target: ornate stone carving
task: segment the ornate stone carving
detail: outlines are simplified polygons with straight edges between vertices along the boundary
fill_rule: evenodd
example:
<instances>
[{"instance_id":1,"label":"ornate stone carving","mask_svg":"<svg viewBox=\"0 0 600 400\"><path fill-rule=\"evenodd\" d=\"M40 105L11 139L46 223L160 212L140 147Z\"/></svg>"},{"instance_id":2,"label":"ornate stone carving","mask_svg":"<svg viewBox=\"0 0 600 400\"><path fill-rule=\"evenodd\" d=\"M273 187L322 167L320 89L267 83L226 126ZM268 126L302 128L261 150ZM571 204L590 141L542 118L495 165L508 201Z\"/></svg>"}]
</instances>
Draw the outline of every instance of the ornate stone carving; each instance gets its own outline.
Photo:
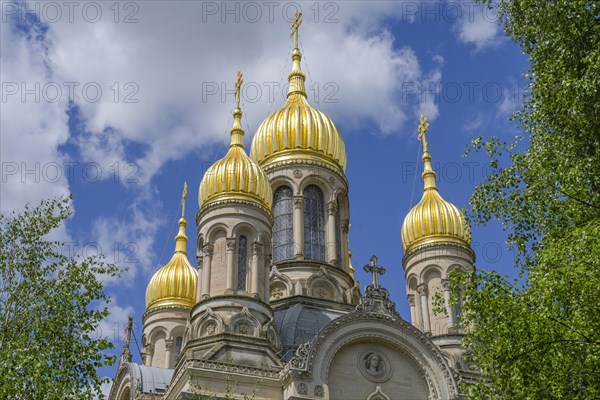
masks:
<instances>
[{"instance_id":1,"label":"ornate stone carving","mask_svg":"<svg viewBox=\"0 0 600 400\"><path fill-rule=\"evenodd\" d=\"M337 202L338 201L330 201L327 206L327 209L328 215L334 215L336 212L338 207Z\"/></svg>"},{"instance_id":2,"label":"ornate stone carving","mask_svg":"<svg viewBox=\"0 0 600 400\"><path fill-rule=\"evenodd\" d=\"M366 378L374 382L383 382L387 380L391 377L393 371L391 362L386 355L378 351L367 348L359 353L357 361L359 369Z\"/></svg>"},{"instance_id":3,"label":"ornate stone carving","mask_svg":"<svg viewBox=\"0 0 600 400\"><path fill-rule=\"evenodd\" d=\"M252 330L251 326L246 322L248 321L242 321L237 324L236 329L237 333L244 335L252 335L253 328Z\"/></svg>"},{"instance_id":4,"label":"ornate stone carving","mask_svg":"<svg viewBox=\"0 0 600 400\"><path fill-rule=\"evenodd\" d=\"M395 304L389 297L389 292L384 288L380 287L378 279L378 275L383 275L385 272L385 268L377 265L377 259L374 255L371 259L371 264L365 266L364 268L366 272L372 273L373 284L367 286L365 290L365 295L359 299L359 303L356 308L356 311L386 315L393 318L402 319L395 308Z\"/></svg>"},{"instance_id":5,"label":"ornate stone carving","mask_svg":"<svg viewBox=\"0 0 600 400\"><path fill-rule=\"evenodd\" d=\"M243 335L256 336L259 334L260 323L250 312L247 307L244 307L241 312L232 317L231 322L231 327L233 332L239 334Z\"/></svg>"},{"instance_id":6,"label":"ornate stone carving","mask_svg":"<svg viewBox=\"0 0 600 400\"><path fill-rule=\"evenodd\" d=\"M371 393L367 398L367 400L390 400L390 397L389 397L384 393L382 391L380 387L381 386L377 386L375 392Z\"/></svg>"},{"instance_id":7,"label":"ornate stone carving","mask_svg":"<svg viewBox=\"0 0 600 400\"><path fill-rule=\"evenodd\" d=\"M174 342L172 339L166 339L165 342L165 346L166 350L168 350L172 349Z\"/></svg>"},{"instance_id":8,"label":"ornate stone carving","mask_svg":"<svg viewBox=\"0 0 600 400\"><path fill-rule=\"evenodd\" d=\"M303 197L301 196L294 196L293 199L293 204L295 209L302 209L303 205Z\"/></svg>"},{"instance_id":9,"label":"ornate stone carving","mask_svg":"<svg viewBox=\"0 0 600 400\"><path fill-rule=\"evenodd\" d=\"M210 321L206 323L202 337L203 336L211 335L215 333L217 329L217 325L215 321Z\"/></svg>"},{"instance_id":10,"label":"ornate stone carving","mask_svg":"<svg viewBox=\"0 0 600 400\"><path fill-rule=\"evenodd\" d=\"M417 291L420 296L427 296L428 294L428 289L426 284L421 284L417 286Z\"/></svg>"},{"instance_id":11,"label":"ornate stone carving","mask_svg":"<svg viewBox=\"0 0 600 400\"><path fill-rule=\"evenodd\" d=\"M235 238L226 238L226 250L229 252L233 252L235 251L237 239Z\"/></svg>"},{"instance_id":12,"label":"ornate stone carving","mask_svg":"<svg viewBox=\"0 0 600 400\"><path fill-rule=\"evenodd\" d=\"M214 245L211 243L207 243L203 246L202 251L204 254L204 256L212 256L214 252Z\"/></svg>"},{"instance_id":13,"label":"ornate stone carving","mask_svg":"<svg viewBox=\"0 0 600 400\"><path fill-rule=\"evenodd\" d=\"M322 285L318 285L314 287L313 292L315 296L315 297L323 299L331 299L332 297L331 292L326 286Z\"/></svg>"},{"instance_id":14,"label":"ornate stone carving","mask_svg":"<svg viewBox=\"0 0 600 400\"><path fill-rule=\"evenodd\" d=\"M324 389L322 385L316 385L314 389L314 396L319 397L324 397Z\"/></svg>"},{"instance_id":15,"label":"ornate stone carving","mask_svg":"<svg viewBox=\"0 0 600 400\"><path fill-rule=\"evenodd\" d=\"M415 305L415 298L414 294L408 294L407 297L407 301L408 299L409 306L414 307Z\"/></svg>"},{"instance_id":16,"label":"ornate stone carving","mask_svg":"<svg viewBox=\"0 0 600 400\"><path fill-rule=\"evenodd\" d=\"M293 171L293 175L295 179L299 179L302 178L303 174L303 173L300 169L296 169Z\"/></svg>"},{"instance_id":17,"label":"ornate stone carving","mask_svg":"<svg viewBox=\"0 0 600 400\"><path fill-rule=\"evenodd\" d=\"M263 244L259 242L253 242L252 247L253 254L258 255L256 256L261 257L262 255L263 248Z\"/></svg>"},{"instance_id":18,"label":"ornate stone carving","mask_svg":"<svg viewBox=\"0 0 600 400\"><path fill-rule=\"evenodd\" d=\"M299 394L303 395L307 395L308 393L308 388L306 384L304 383L299 383L297 386L297 390Z\"/></svg>"},{"instance_id":19,"label":"ornate stone carving","mask_svg":"<svg viewBox=\"0 0 600 400\"><path fill-rule=\"evenodd\" d=\"M299 369L305 369L310 346L310 341L299 346L295 353L294 357L290 360L290 364L292 368Z\"/></svg>"},{"instance_id":20,"label":"ornate stone carving","mask_svg":"<svg viewBox=\"0 0 600 400\"><path fill-rule=\"evenodd\" d=\"M281 288L281 287L276 286L271 292L271 298L275 299L279 299L283 297L285 293L284 292Z\"/></svg>"},{"instance_id":21,"label":"ornate stone carving","mask_svg":"<svg viewBox=\"0 0 600 400\"><path fill-rule=\"evenodd\" d=\"M334 176L330 176L329 179L329 181L331 185L335 185L336 181L337 181L335 177Z\"/></svg>"},{"instance_id":22,"label":"ornate stone carving","mask_svg":"<svg viewBox=\"0 0 600 400\"><path fill-rule=\"evenodd\" d=\"M429 355L435 359L437 363L442 369L445 381L449 391L449 399L459 399L458 386L439 348L424 334L419 329L399 318L393 318L387 315L383 315L371 313L353 312L339 318L333 323L328 324L313 341L305 344L306 349L298 348L296 355L288 364L290 369L297 369L301 371L312 370L315 354L325 343L331 339L330 335L342 325L355 321L364 321L383 322L396 325L401 329L405 331L407 335L411 336L418 340L426 349ZM434 382L429 374L425 365L421 360L416 359L423 376L427 384L430 393L435 399L439 398L439 386ZM401 345L408 348L411 354L416 354L421 351L405 342ZM367 332L362 336L367 340L372 340L376 335ZM348 340L354 340L357 338L354 337ZM283 375L287 369L282 370Z\"/></svg>"},{"instance_id":23,"label":"ornate stone carving","mask_svg":"<svg viewBox=\"0 0 600 400\"><path fill-rule=\"evenodd\" d=\"M443 279L441 280L442 288L446 291L450 291L451 289L451 284L449 280L447 279Z\"/></svg>"}]
</instances>

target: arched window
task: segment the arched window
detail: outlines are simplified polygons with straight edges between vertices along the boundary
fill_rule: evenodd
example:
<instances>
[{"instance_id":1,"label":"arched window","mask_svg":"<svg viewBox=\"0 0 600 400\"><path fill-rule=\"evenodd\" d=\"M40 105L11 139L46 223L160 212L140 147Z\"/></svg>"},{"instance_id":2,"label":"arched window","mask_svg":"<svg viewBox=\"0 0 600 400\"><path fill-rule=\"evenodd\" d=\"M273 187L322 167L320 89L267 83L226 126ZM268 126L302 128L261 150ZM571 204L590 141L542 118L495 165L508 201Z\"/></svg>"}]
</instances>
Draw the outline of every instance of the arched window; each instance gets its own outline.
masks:
<instances>
[{"instance_id":1,"label":"arched window","mask_svg":"<svg viewBox=\"0 0 600 400\"><path fill-rule=\"evenodd\" d=\"M247 238L244 236L240 236L238 246L238 258L237 281L237 290L246 290L246 279L248 267L247 250Z\"/></svg>"},{"instance_id":2,"label":"arched window","mask_svg":"<svg viewBox=\"0 0 600 400\"><path fill-rule=\"evenodd\" d=\"M176 338L175 345L175 363L176 363L180 355L182 347L183 339L183 337L179 336Z\"/></svg>"},{"instance_id":3,"label":"arched window","mask_svg":"<svg viewBox=\"0 0 600 400\"><path fill-rule=\"evenodd\" d=\"M306 186L303 194L304 214L304 241L305 259L325 261L325 254L324 205L323 194L320 188L314 185Z\"/></svg>"},{"instance_id":4,"label":"arched window","mask_svg":"<svg viewBox=\"0 0 600 400\"><path fill-rule=\"evenodd\" d=\"M340 203L338 200L335 215L335 225L336 239L335 246L336 244L337 265L341 267L342 257L342 253L341 238L342 234L341 230L340 211Z\"/></svg>"},{"instance_id":5,"label":"arched window","mask_svg":"<svg viewBox=\"0 0 600 400\"><path fill-rule=\"evenodd\" d=\"M282 186L277 189L274 194L273 209L274 220L273 229L273 262L277 262L294 258L293 223L293 198L292 189L286 186Z\"/></svg>"}]
</instances>

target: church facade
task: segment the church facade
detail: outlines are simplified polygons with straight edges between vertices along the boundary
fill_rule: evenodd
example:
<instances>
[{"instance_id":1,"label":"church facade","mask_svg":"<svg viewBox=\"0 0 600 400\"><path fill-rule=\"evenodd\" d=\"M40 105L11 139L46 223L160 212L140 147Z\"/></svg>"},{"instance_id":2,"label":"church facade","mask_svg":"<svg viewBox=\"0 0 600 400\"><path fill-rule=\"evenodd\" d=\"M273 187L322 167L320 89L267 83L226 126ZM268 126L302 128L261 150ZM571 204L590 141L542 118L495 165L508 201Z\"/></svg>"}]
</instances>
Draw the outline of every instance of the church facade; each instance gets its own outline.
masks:
<instances>
[{"instance_id":1,"label":"church facade","mask_svg":"<svg viewBox=\"0 0 600 400\"><path fill-rule=\"evenodd\" d=\"M458 320L460 308L451 304L447 273L456 268L473 268L474 262L469 226L460 211L441 196L437 188L426 136L429 125L423 117L419 129L423 143L424 185L422 200L407 214L402 229L403 260L411 321L403 320L377 277L385 272L374 255L365 269L374 277L362 295L354 275L348 238L350 221L344 140L331 118L308 104L297 36L301 20L298 14L292 29L294 40L288 97L282 108L269 115L256 131L248 156L244 147L239 98L242 76L238 75L231 143L227 154L206 172L199 187L196 246L197 269L188 261L186 220L182 211L173 258L154 274L147 288L142 337L142 364L133 363L129 347L130 326L109 400L160 399L254 399L373 400L396 399L450 400L463 398L458 384L478 378L465 359L466 350L460 346L464 331ZM439 312L434 305L434 297L443 299L447 312ZM181 204L185 208L186 186Z\"/></svg>"}]
</instances>

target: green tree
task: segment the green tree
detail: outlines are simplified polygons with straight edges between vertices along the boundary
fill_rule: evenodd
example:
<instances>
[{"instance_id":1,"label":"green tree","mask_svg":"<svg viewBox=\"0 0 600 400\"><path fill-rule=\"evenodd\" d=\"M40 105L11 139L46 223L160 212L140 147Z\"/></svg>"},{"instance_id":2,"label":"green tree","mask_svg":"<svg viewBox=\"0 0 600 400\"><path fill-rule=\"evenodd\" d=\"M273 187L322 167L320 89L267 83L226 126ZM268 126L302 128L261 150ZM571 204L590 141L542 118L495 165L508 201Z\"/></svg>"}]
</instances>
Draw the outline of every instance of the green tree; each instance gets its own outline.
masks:
<instances>
[{"instance_id":1,"label":"green tree","mask_svg":"<svg viewBox=\"0 0 600 400\"><path fill-rule=\"evenodd\" d=\"M491 7L497 7L506 34L518 43L529 57L530 69L526 76L530 83L523 109L514 116L523 131L515 140L506 142L497 137L475 140L471 149L486 151L493 172L474 191L467 214L471 221L480 225L499 219L508 233L508 243L517 255L516 264L520 279L512 282L494 272L462 273L454 280L457 290L462 283L468 301L464 307L463 322L474 326L465 343L473 350L473 359L487 379L469 389L469 398L476 399L598 399L600 395L600 4L596 1L570 0L479 0Z\"/></svg>"},{"instance_id":2,"label":"green tree","mask_svg":"<svg viewBox=\"0 0 600 400\"><path fill-rule=\"evenodd\" d=\"M103 292L102 276L113 276L119 273L118 267L104 262L100 257L81 258L68 254L63 243L48 240L47 235L64 223L71 214L70 197L43 201L36 207L26 206L23 212L0 217L0 399L92 399L101 395L100 388L104 380L98 376L97 368L114 363L115 358L104 354L105 350L112 348L112 344L95 332L102 319L108 315L108 298Z\"/></svg>"}]
</instances>

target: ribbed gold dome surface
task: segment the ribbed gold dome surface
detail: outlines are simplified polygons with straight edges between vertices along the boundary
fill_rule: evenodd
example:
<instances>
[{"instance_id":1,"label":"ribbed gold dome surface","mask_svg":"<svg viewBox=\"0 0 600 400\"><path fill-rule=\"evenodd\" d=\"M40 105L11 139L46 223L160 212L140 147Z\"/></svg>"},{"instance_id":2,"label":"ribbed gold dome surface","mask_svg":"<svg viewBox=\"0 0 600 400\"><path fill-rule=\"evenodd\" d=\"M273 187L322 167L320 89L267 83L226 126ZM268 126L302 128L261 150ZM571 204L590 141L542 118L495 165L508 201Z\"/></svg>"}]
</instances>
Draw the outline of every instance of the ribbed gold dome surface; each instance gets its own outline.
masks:
<instances>
[{"instance_id":1,"label":"ribbed gold dome surface","mask_svg":"<svg viewBox=\"0 0 600 400\"><path fill-rule=\"evenodd\" d=\"M423 174L424 186L424 193L419 203L410 210L403 223L401 233L403 247L406 254L421 245L433 243L457 243L468 247L471 243L471 237L470 228L465 218L459 209L440 195L435 183L435 173L431 167L431 157L428 152L426 140L424 138L424 149L423 160L425 165Z\"/></svg>"},{"instance_id":2,"label":"ribbed gold dome surface","mask_svg":"<svg viewBox=\"0 0 600 400\"><path fill-rule=\"evenodd\" d=\"M242 114L240 107L236 107L234 114L234 125L231 131L231 144L228 152L225 157L213 164L205 173L199 188L199 205L201 210L213 202L249 202L257 205L271 213L272 197L272 189L268 178L263 170L253 161L247 155L244 149L243 138L244 133L240 122Z\"/></svg>"},{"instance_id":3,"label":"ribbed gold dome surface","mask_svg":"<svg viewBox=\"0 0 600 400\"><path fill-rule=\"evenodd\" d=\"M146 294L146 307L148 311L157 307L168 306L188 308L192 308L196 302L196 290L198 278L197 271L193 268L188 259L186 249L187 238L185 232L186 220L182 217L179 221L179 231L176 237L176 249L170 261L153 275L147 287Z\"/></svg>"},{"instance_id":4,"label":"ribbed gold dome surface","mask_svg":"<svg viewBox=\"0 0 600 400\"><path fill-rule=\"evenodd\" d=\"M300 68L301 53L299 49L295 48L292 53L293 67L288 79L290 84L286 104L279 110L274 112L265 119L259 127L253 139L251 148L250 157L264 168L279 161L295 160L319 160L331 164L344 172L346 167L346 156L345 145L341 135L332 120L324 113L314 108L308 103L304 85L305 77Z\"/></svg>"}]
</instances>

